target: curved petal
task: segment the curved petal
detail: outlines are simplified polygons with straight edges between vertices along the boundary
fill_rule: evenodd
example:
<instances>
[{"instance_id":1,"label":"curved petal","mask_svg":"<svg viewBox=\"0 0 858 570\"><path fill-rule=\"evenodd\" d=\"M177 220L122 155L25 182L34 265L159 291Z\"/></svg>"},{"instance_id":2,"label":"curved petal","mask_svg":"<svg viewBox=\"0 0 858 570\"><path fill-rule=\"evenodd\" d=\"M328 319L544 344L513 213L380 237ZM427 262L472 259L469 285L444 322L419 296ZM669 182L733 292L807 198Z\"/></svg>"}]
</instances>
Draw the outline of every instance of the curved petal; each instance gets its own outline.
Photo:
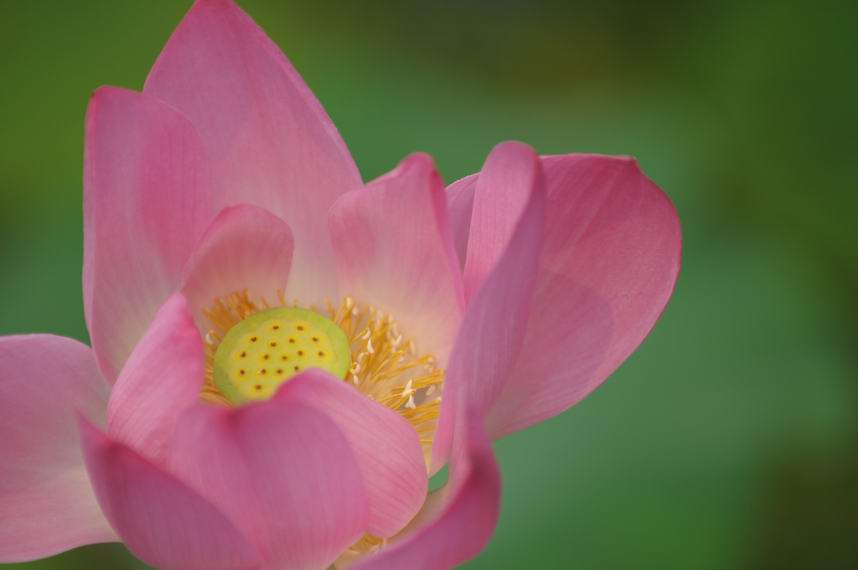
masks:
<instances>
[{"instance_id":1,"label":"curved petal","mask_svg":"<svg viewBox=\"0 0 858 570\"><path fill-rule=\"evenodd\" d=\"M482 416L490 410L504 389L524 340L536 276L537 262L543 238L546 205L545 186L538 158L529 147L515 143L507 143L496 148L488 158L478 183L472 227L472 238L466 270L471 269L471 279L479 284L470 301L452 353L446 376L441 414L433 446L433 469L440 469L448 457L454 426L458 425L457 410L464 402ZM491 205L492 196L498 196L499 204ZM499 258L495 248L500 245L502 249ZM508 206L513 212L498 211Z\"/></svg>"},{"instance_id":2,"label":"curved petal","mask_svg":"<svg viewBox=\"0 0 858 570\"><path fill-rule=\"evenodd\" d=\"M463 300L461 278L449 228L443 187L431 158L420 153L408 157L392 172L369 184L367 188L347 193L331 209L330 225L334 241L341 294L353 296L358 302L371 304L384 312L392 314L401 325L404 334L415 339L419 353L433 353L441 362L445 361L461 317Z\"/></svg>"},{"instance_id":3,"label":"curved petal","mask_svg":"<svg viewBox=\"0 0 858 570\"><path fill-rule=\"evenodd\" d=\"M114 442L82 418L79 423L82 443L91 480L103 510L129 549L138 557L152 566L166 570L212 569L233 570L258 568L258 554L256 549L223 513L193 490L122 444Z\"/></svg>"},{"instance_id":4,"label":"curved petal","mask_svg":"<svg viewBox=\"0 0 858 570\"><path fill-rule=\"evenodd\" d=\"M207 163L200 139L187 119L173 109L152 97L118 88L101 88L93 95L88 109L86 126L84 300L88 326L99 364L108 380L112 382L158 309L179 284L183 268L192 247L215 212L207 195L211 188L207 172Z\"/></svg>"},{"instance_id":5,"label":"curved petal","mask_svg":"<svg viewBox=\"0 0 858 570\"><path fill-rule=\"evenodd\" d=\"M0 550L0 562L24 561L47 556L82 545L117 540L97 504L87 477L78 442L75 421L76 410L98 417L103 416L108 390L89 347L71 339L46 335L0 337L0 458Z\"/></svg>"},{"instance_id":6,"label":"curved petal","mask_svg":"<svg viewBox=\"0 0 858 570\"><path fill-rule=\"evenodd\" d=\"M154 66L145 84L144 92L169 103L187 114L202 135L213 160L213 168L227 195L220 204L249 203L264 207L284 219L292 229L295 239L294 279L290 280L289 296L300 299L303 304L320 303L334 295L334 270L330 239L325 224L328 209L340 194L361 184L360 176L344 143L316 99L286 58L257 25L230 0L198 0L175 31Z\"/></svg>"},{"instance_id":7,"label":"curved petal","mask_svg":"<svg viewBox=\"0 0 858 570\"><path fill-rule=\"evenodd\" d=\"M448 214L454 246L461 267L463 271L467 256L467 250L476 185L479 175L474 173L449 185L446 190Z\"/></svg>"},{"instance_id":8,"label":"curved petal","mask_svg":"<svg viewBox=\"0 0 858 570\"><path fill-rule=\"evenodd\" d=\"M449 481L446 487L432 494L423 510L413 524L381 552L357 564L354 570L448 570L473 558L485 547L492 535L499 516L501 484L500 474L488 439L477 416L469 414L467 419L457 431L458 437L452 462Z\"/></svg>"},{"instance_id":9,"label":"curved petal","mask_svg":"<svg viewBox=\"0 0 858 570\"><path fill-rule=\"evenodd\" d=\"M180 415L199 399L204 373L204 360L203 345L186 300L181 294L174 294L157 314L147 332L135 348L122 370L111 394L108 406L108 434L116 441L127 445L151 460L161 460Z\"/></svg>"},{"instance_id":10,"label":"curved petal","mask_svg":"<svg viewBox=\"0 0 858 570\"><path fill-rule=\"evenodd\" d=\"M590 155L572 155L543 158L548 190L546 234L540 259L534 298L523 346L505 389L488 419L489 432L497 437L542 421L574 405L604 381L648 334L670 298L679 271L681 238L677 214L668 197L652 182L645 177L634 160Z\"/></svg>"},{"instance_id":11,"label":"curved petal","mask_svg":"<svg viewBox=\"0 0 858 570\"><path fill-rule=\"evenodd\" d=\"M183 291L191 303L198 319L201 311L212 304L214 300L239 291L246 291L253 299L264 298L274 301L285 289L290 270L293 248L292 234L287 224L266 210L254 206L240 205L227 208L221 211L206 231L193 253L187 267Z\"/></svg>"},{"instance_id":12,"label":"curved petal","mask_svg":"<svg viewBox=\"0 0 858 570\"><path fill-rule=\"evenodd\" d=\"M201 491L235 520L248 536L252 536L263 551L267 567L294 570L317 570L328 567L338 555L359 538L368 526L369 514L363 479L348 442L335 423L311 407L276 396L267 402L235 408L200 405L183 418L171 448L170 469Z\"/></svg>"},{"instance_id":13,"label":"curved petal","mask_svg":"<svg viewBox=\"0 0 858 570\"><path fill-rule=\"evenodd\" d=\"M538 192L544 192L544 183L542 170L538 157L529 146L515 142L507 142L497 145L491 152L476 181L470 224L464 275L465 299L471 299L503 254L524 211L530 201L533 189L538 187Z\"/></svg>"},{"instance_id":14,"label":"curved petal","mask_svg":"<svg viewBox=\"0 0 858 570\"><path fill-rule=\"evenodd\" d=\"M283 386L278 398L310 407L324 414L336 423L348 440L363 477L369 502L370 518L368 532L376 536L389 537L402 529L420 509L426 497L428 482L423 452L416 432L410 424L398 414L370 400L345 382L317 369L312 369L297 376Z\"/></svg>"}]
</instances>

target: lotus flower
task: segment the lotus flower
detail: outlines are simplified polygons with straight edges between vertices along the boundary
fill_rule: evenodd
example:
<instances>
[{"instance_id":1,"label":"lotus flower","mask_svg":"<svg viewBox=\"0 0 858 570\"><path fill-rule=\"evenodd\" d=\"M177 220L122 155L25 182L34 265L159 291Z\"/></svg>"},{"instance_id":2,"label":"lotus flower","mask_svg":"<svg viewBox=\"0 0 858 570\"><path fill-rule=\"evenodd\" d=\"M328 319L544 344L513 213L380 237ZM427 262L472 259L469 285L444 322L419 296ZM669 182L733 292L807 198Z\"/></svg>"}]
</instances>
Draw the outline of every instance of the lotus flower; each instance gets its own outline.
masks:
<instances>
[{"instance_id":1,"label":"lotus flower","mask_svg":"<svg viewBox=\"0 0 858 570\"><path fill-rule=\"evenodd\" d=\"M170 39L140 93L107 86L93 94L86 119L84 305L92 346L48 334L0 338L0 562L30 560L89 543L121 541L144 562L167 570L228 569L445 569L479 554L493 532L499 512L500 479L489 442L560 413L582 399L610 375L647 335L670 296L678 272L680 235L673 205L630 159L591 155L539 156L522 143L500 143L480 171L445 188L429 156L412 154L390 173L365 185L334 126L285 57L248 16L227 0L198 0ZM427 478L449 464L448 482L441 490L427 494Z\"/></svg>"}]
</instances>

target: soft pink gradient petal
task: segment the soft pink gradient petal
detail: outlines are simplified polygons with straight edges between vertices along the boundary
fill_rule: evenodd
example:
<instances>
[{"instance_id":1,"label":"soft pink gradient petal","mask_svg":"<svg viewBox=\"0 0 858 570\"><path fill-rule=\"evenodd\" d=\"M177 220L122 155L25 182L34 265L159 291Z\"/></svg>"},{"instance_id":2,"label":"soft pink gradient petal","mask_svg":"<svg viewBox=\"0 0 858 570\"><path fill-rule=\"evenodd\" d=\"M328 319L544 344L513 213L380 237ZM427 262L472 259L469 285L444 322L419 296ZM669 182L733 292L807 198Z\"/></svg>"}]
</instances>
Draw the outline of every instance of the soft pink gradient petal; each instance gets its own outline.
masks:
<instances>
[{"instance_id":1,"label":"soft pink gradient petal","mask_svg":"<svg viewBox=\"0 0 858 570\"><path fill-rule=\"evenodd\" d=\"M558 414L581 400L602 382L621 364L651 330L672 293L680 266L680 229L675 209L665 194L641 172L635 160L591 155L570 155L543 158L548 192L545 242L539 260L537 283L524 344L506 387L488 419L489 432L495 437L513 432Z\"/></svg>"},{"instance_id":2,"label":"soft pink gradient petal","mask_svg":"<svg viewBox=\"0 0 858 570\"><path fill-rule=\"evenodd\" d=\"M120 374L111 394L108 406L108 432L111 438L132 448L151 460L157 461L162 459L177 422L184 411L198 401L204 374L204 359L203 344L186 299L180 294L174 294L156 314L151 325L132 353Z\"/></svg>"},{"instance_id":3,"label":"soft pink gradient petal","mask_svg":"<svg viewBox=\"0 0 858 570\"><path fill-rule=\"evenodd\" d=\"M198 0L173 34L146 81L144 92L169 103L188 115L205 140L217 178L226 194L218 203L222 206L243 202L265 207L284 219L292 229L295 239L294 277L289 283L289 298L299 298L304 304L319 303L334 295L334 268L330 239L325 224L328 208L341 193L361 185L361 178L345 145L321 106L281 51L250 18L229 0Z\"/></svg>"},{"instance_id":4,"label":"soft pink gradient petal","mask_svg":"<svg viewBox=\"0 0 858 570\"><path fill-rule=\"evenodd\" d=\"M539 185L540 192L544 192L544 179L539 158L529 146L515 142L506 142L498 145L492 150L476 181L469 228L469 234L464 274L464 286L466 299L470 300L504 253L522 214L531 199L532 189Z\"/></svg>"},{"instance_id":5,"label":"soft pink gradient petal","mask_svg":"<svg viewBox=\"0 0 858 570\"><path fill-rule=\"evenodd\" d=\"M211 224L194 251L188 264L183 291L191 303L198 320L204 321L201 311L210 306L216 298L240 291L245 291L254 299L264 298L275 303L279 293L284 292L289 277L293 248L293 239L290 229L286 223L266 210L254 206L240 205L224 209Z\"/></svg>"},{"instance_id":6,"label":"soft pink gradient petal","mask_svg":"<svg viewBox=\"0 0 858 570\"><path fill-rule=\"evenodd\" d=\"M235 408L200 405L183 418L171 448L170 469L198 489L228 514L262 548L266 568L287 568L291 570L317 570L326 568L348 547L361 537L369 522L369 512L362 476L347 439L334 421L311 407L277 395L269 401Z\"/></svg>"},{"instance_id":7,"label":"soft pink gradient petal","mask_svg":"<svg viewBox=\"0 0 858 570\"><path fill-rule=\"evenodd\" d=\"M167 105L149 96L117 88L100 88L91 98L86 121L84 301L91 338L99 363L108 381L112 382L158 309L179 284L183 268L192 247L215 212L208 197L212 190L201 140L187 119Z\"/></svg>"},{"instance_id":8,"label":"soft pink gradient petal","mask_svg":"<svg viewBox=\"0 0 858 570\"><path fill-rule=\"evenodd\" d=\"M363 477L369 502L370 520L368 532L376 536L389 537L403 528L420 509L426 497L428 485L425 461L417 433L409 423L397 413L367 398L345 382L317 369L305 372L286 383L278 397L298 404L306 405L326 415L337 424L348 440Z\"/></svg>"},{"instance_id":9,"label":"soft pink gradient petal","mask_svg":"<svg viewBox=\"0 0 858 570\"><path fill-rule=\"evenodd\" d=\"M476 185L479 175L472 174L449 185L446 189L446 195L449 221L455 250L463 272L466 261L472 212Z\"/></svg>"},{"instance_id":10,"label":"soft pink gradient petal","mask_svg":"<svg viewBox=\"0 0 858 570\"><path fill-rule=\"evenodd\" d=\"M255 547L222 512L185 484L120 443L112 441L83 418L80 422L81 439L91 480L102 508L124 542L135 555L148 564L164 570L194 570L198 569L239 570L258 568L259 557Z\"/></svg>"},{"instance_id":11,"label":"soft pink gradient petal","mask_svg":"<svg viewBox=\"0 0 858 570\"><path fill-rule=\"evenodd\" d=\"M455 411L465 404L482 417L490 410L504 389L523 342L528 320L536 275L537 264L544 231L546 201L544 176L537 155L528 146L515 143L507 143L497 147L488 158L477 187L472 232L478 232L468 259L478 259L467 267L474 268L473 279L480 278L486 265L491 273L482 278L470 301L452 353L446 376L442 409L433 447L433 469L439 469L447 460L455 426L460 422ZM497 196L500 202L497 206L490 203L492 196ZM496 246L502 246L500 257L496 257ZM514 212L498 212L508 206ZM495 229L489 229L493 221L498 223Z\"/></svg>"},{"instance_id":12,"label":"soft pink gradient petal","mask_svg":"<svg viewBox=\"0 0 858 570\"><path fill-rule=\"evenodd\" d=\"M392 172L372 182L365 188L345 194L332 208L330 223L337 259L341 294L353 296L359 303L368 303L391 315L398 321L404 334L416 340L418 352L433 354L444 364L461 318L463 302L461 277L447 219L444 189L431 158L420 153L408 157Z\"/></svg>"},{"instance_id":13,"label":"soft pink gradient petal","mask_svg":"<svg viewBox=\"0 0 858 570\"><path fill-rule=\"evenodd\" d=\"M409 527L385 549L355 565L352 570L448 570L473 558L483 550L493 534L499 515L501 486L500 474L489 442L478 416L460 410L467 420L462 422L457 430L457 438L447 486L431 495L423 510Z\"/></svg>"},{"instance_id":14,"label":"soft pink gradient petal","mask_svg":"<svg viewBox=\"0 0 858 570\"><path fill-rule=\"evenodd\" d=\"M0 454L3 460L0 466L0 562L22 561L45 557L85 544L117 541L116 537L101 512L88 481L78 442L76 426L76 410L98 417L102 416L106 405L108 388L101 376L90 348L72 339L46 335L0 337Z\"/></svg>"}]
</instances>

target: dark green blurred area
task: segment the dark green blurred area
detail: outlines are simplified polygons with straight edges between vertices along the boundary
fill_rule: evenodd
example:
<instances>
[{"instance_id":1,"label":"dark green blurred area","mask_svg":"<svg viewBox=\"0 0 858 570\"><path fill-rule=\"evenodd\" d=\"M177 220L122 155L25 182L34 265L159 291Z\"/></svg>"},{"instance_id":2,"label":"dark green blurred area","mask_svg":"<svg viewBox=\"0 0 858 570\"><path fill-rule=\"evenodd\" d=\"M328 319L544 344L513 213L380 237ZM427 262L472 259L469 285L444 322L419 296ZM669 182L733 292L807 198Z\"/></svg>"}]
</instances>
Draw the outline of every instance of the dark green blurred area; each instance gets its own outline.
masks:
<instances>
[{"instance_id":1,"label":"dark green blurred area","mask_svg":"<svg viewBox=\"0 0 858 570\"><path fill-rule=\"evenodd\" d=\"M854 1L809 3L720 1L684 2L587 1L558 4L522 0L346 3L245 0L242 5L288 54L338 125L366 179L376 177L415 149L432 153L448 182L476 170L495 142L520 138L545 154L581 151L633 155L678 206L684 229L684 268L674 299L650 338L605 386L571 412L496 444L505 482L502 518L493 543L467 568L700 569L858 569L858 177L855 173L858 125L858 5ZM81 197L83 117L90 91L105 83L141 89L146 72L190 2L90 0L82 2L6 0L0 3L0 198L0 333L51 332L86 339L80 288L82 244ZM120 546L89 547L38 563L8 566L21 569L140 568Z\"/></svg>"}]
</instances>

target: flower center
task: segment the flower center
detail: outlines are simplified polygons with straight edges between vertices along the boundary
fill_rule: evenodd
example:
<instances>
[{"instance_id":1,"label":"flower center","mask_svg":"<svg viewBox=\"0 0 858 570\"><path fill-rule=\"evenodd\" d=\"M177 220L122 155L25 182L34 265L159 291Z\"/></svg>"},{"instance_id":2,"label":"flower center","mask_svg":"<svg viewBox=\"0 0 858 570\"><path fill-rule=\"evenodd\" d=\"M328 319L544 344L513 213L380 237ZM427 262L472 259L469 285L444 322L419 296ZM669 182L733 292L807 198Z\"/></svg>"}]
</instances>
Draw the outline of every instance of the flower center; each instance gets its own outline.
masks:
<instances>
[{"instance_id":1,"label":"flower center","mask_svg":"<svg viewBox=\"0 0 858 570\"><path fill-rule=\"evenodd\" d=\"M398 413L413 426L419 437L428 466L434 436L440 412L444 373L431 354L420 354L414 341L402 332L393 316L347 297L337 306L329 304L323 311L287 303L282 293L278 293L277 305L273 306L264 298L253 299L243 290L218 299L204 312L212 327L206 335L206 375L201 397L206 402L224 405L238 405L271 397L279 386L306 368L321 368L341 378L367 397Z\"/></svg>"},{"instance_id":2,"label":"flower center","mask_svg":"<svg viewBox=\"0 0 858 570\"><path fill-rule=\"evenodd\" d=\"M344 378L351 365L351 352L345 333L332 321L311 310L294 307L280 307L260 311L242 320L230 329L215 351L213 367L213 381L216 388L234 405L270 398L282 384L304 369L313 367L323 369L340 378Z\"/></svg>"}]
</instances>

